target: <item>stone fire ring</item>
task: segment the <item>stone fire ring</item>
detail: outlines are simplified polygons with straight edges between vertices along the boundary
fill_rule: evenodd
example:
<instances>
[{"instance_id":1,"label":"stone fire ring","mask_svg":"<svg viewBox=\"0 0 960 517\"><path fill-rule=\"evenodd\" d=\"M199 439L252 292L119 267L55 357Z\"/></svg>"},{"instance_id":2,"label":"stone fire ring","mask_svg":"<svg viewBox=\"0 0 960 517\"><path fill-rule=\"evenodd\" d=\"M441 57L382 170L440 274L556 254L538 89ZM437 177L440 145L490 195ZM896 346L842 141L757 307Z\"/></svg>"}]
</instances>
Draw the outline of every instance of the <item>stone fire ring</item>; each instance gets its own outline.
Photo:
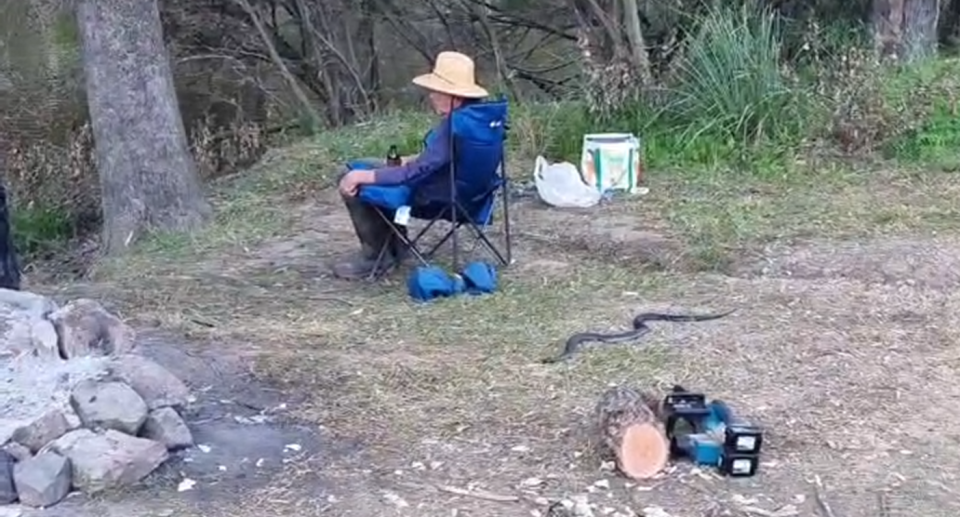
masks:
<instances>
[{"instance_id":1,"label":"stone fire ring","mask_svg":"<svg viewBox=\"0 0 960 517\"><path fill-rule=\"evenodd\" d=\"M58 503L74 490L90 494L138 483L168 459L169 451L191 446L194 440L180 413L192 397L184 383L163 367L135 352L135 331L91 299L76 299L59 308L51 299L36 294L0 289L0 506L15 503L33 507L48 507Z\"/></svg>"}]
</instances>

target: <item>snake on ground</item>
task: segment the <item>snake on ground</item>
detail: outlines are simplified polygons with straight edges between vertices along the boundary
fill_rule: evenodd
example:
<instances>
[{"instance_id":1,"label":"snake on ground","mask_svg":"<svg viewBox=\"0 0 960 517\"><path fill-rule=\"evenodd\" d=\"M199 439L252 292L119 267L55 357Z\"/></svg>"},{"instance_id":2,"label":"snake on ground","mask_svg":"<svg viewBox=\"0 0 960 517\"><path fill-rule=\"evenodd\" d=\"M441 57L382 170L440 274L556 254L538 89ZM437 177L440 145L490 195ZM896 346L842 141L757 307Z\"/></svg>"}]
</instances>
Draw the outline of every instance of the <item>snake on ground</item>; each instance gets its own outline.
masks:
<instances>
[{"instance_id":1,"label":"snake on ground","mask_svg":"<svg viewBox=\"0 0 960 517\"><path fill-rule=\"evenodd\" d=\"M634 340L646 334L652 330L646 323L653 321L678 322L699 322L719 319L734 313L736 309L721 313L696 315L692 314L669 314L648 312L639 314L634 317L631 330L625 332L607 334L592 332L577 333L569 337L565 344L563 351L559 355L540 361L545 364L558 363L569 359L578 352L584 343L599 342L606 344L620 343Z\"/></svg>"}]
</instances>

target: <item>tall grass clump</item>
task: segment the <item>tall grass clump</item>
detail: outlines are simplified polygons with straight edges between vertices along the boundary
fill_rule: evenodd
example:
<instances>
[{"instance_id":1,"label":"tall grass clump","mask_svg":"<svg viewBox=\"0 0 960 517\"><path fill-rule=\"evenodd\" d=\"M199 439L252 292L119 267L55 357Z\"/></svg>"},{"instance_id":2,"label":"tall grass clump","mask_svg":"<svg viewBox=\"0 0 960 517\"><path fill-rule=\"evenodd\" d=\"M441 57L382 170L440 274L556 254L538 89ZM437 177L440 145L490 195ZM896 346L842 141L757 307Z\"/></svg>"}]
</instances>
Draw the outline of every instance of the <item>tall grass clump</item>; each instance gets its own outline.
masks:
<instances>
[{"instance_id":1,"label":"tall grass clump","mask_svg":"<svg viewBox=\"0 0 960 517\"><path fill-rule=\"evenodd\" d=\"M641 137L646 163L651 169L693 165L711 167L728 162L759 162L778 154L780 149L790 148L805 136L805 121L810 120L805 106L809 90L783 62L783 36L776 14L768 8L737 2L732 6L717 2L703 15L689 22L693 34L685 41L685 48L666 73L657 79L651 91L642 92L637 99L601 116L593 112L582 102L563 103L548 111L540 105L526 114L540 126L547 120L548 131L539 140L544 150L559 158L572 159L579 153L582 134L590 132L633 132Z\"/></svg>"},{"instance_id":2,"label":"tall grass clump","mask_svg":"<svg viewBox=\"0 0 960 517\"><path fill-rule=\"evenodd\" d=\"M802 89L781 64L782 42L776 15L769 8L750 5L730 6L717 3L701 19L694 21L697 29L677 63L664 112L665 121L682 135L683 140L692 145L707 139L715 143L742 148L758 143L783 143L798 138L803 131Z\"/></svg>"}]
</instances>

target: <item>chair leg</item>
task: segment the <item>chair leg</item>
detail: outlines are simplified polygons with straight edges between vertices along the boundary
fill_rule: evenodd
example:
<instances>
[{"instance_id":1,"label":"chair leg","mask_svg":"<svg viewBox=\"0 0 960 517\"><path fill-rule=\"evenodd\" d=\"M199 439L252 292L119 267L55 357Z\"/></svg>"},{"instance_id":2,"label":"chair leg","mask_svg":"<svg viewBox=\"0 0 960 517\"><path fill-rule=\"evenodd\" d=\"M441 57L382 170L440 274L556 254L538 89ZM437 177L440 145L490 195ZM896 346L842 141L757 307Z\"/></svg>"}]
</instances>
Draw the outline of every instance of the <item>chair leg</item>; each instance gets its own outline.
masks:
<instances>
[{"instance_id":1,"label":"chair leg","mask_svg":"<svg viewBox=\"0 0 960 517\"><path fill-rule=\"evenodd\" d=\"M393 233L409 250L420 263L425 266L429 265L428 261L416 246L416 242L422 236L426 229L420 231L412 241L392 223L382 212L378 211L378 215L388 222ZM369 281L375 281L382 278L396 266L388 268L381 267L392 244L388 240L381 248L377 258L373 269L366 279Z\"/></svg>"},{"instance_id":2,"label":"chair leg","mask_svg":"<svg viewBox=\"0 0 960 517\"><path fill-rule=\"evenodd\" d=\"M381 248L373 268L365 280L370 281L376 281L381 279L389 272L387 268L381 267L383 263L390 246L389 240L388 242L387 240Z\"/></svg>"},{"instance_id":3,"label":"chair leg","mask_svg":"<svg viewBox=\"0 0 960 517\"><path fill-rule=\"evenodd\" d=\"M504 256L497 247L476 225L470 224L471 227L475 234L477 239L492 253L501 266L507 267L510 264L509 259L505 258Z\"/></svg>"},{"instance_id":4,"label":"chair leg","mask_svg":"<svg viewBox=\"0 0 960 517\"><path fill-rule=\"evenodd\" d=\"M423 236L427 233L436 221L436 219L429 221L427 225L418 232L415 236L412 241L415 242L419 240Z\"/></svg>"},{"instance_id":5,"label":"chair leg","mask_svg":"<svg viewBox=\"0 0 960 517\"><path fill-rule=\"evenodd\" d=\"M453 229L447 231L447 233L424 254L428 257L431 257L452 237L453 233Z\"/></svg>"},{"instance_id":6,"label":"chair leg","mask_svg":"<svg viewBox=\"0 0 960 517\"><path fill-rule=\"evenodd\" d=\"M501 192L503 204L504 230L504 235L506 259L505 266L512 264L513 260L512 255L512 242L509 212L509 181L504 174L504 183Z\"/></svg>"}]
</instances>

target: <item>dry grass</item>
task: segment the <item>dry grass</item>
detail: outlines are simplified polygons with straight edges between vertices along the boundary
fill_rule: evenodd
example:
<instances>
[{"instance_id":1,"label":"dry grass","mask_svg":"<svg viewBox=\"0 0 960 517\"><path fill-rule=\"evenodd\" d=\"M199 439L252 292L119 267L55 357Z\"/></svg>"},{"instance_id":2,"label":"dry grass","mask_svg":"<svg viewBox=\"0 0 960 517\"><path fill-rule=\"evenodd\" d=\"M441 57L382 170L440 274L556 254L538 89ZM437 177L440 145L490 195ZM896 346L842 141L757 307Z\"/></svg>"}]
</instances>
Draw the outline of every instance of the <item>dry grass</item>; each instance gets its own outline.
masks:
<instances>
[{"instance_id":1,"label":"dry grass","mask_svg":"<svg viewBox=\"0 0 960 517\"><path fill-rule=\"evenodd\" d=\"M584 493L610 515L657 504L678 515L767 515L742 508L813 510L808 478L819 474L831 488L830 499L842 516L875 516L879 493L891 508L922 510L925 516L955 515L957 436L938 429L960 428L960 420L948 409L958 393L949 376L960 360L956 350L956 261L960 242L923 240L923 234L949 233L959 183L955 176L896 171L865 173L826 168L789 181L749 179L731 175L657 175L650 196L588 212L555 212L524 203L514 206L519 262L505 274L503 289L497 295L414 306L406 300L398 283L373 286L341 283L326 276L325 262L353 246L347 219L323 180L332 152L303 143L218 189L219 221L201 236L159 237L122 261L102 265L86 290L112 300L131 319L182 329L192 336L225 338L255 357L258 374L303 397L296 414L345 439L359 439L364 446L363 456L334 465L319 458L303 467L329 482L336 503L312 492L300 469L222 510L252 514L320 515L328 505L338 515L395 515L391 492L407 501L417 516L449 515L453 508L475 515L528 515L549 499ZM762 475L746 483L730 483L684 465L638 490L604 470L588 449L582 424L595 398L609 382L661 387L680 382L724 398L769 428L769 447ZM549 367L537 363L574 331L621 328L639 310L719 310L736 307L738 314L716 322L659 327L641 343L589 350L571 364ZM439 484L521 495L519 503L498 503L437 490ZM912 239L878 243L877 236L908 232ZM863 238L860 245L834 243L830 238ZM814 235L822 237L799 248L792 241ZM875 267L884 274L856 274Z\"/></svg>"}]
</instances>

